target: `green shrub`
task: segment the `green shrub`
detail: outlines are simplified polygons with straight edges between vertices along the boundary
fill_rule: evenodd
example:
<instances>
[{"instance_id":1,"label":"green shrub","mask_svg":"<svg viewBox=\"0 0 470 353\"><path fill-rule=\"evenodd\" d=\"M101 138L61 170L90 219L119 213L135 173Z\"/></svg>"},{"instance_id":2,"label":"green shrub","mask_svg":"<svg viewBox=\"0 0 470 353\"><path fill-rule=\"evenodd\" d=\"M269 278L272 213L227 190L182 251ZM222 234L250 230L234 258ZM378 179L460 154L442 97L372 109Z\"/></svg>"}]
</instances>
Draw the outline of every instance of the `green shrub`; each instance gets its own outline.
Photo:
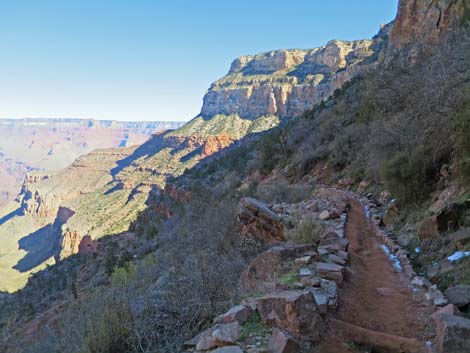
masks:
<instances>
[{"instance_id":1,"label":"green shrub","mask_svg":"<svg viewBox=\"0 0 470 353\"><path fill-rule=\"evenodd\" d=\"M428 196L432 189L433 184L432 177L434 170L431 162L425 152L419 151L414 151L413 153L399 152L394 155L389 161L385 162L382 168L381 173L387 188L403 202L414 202L419 201Z\"/></svg>"},{"instance_id":2,"label":"green shrub","mask_svg":"<svg viewBox=\"0 0 470 353\"><path fill-rule=\"evenodd\" d=\"M259 314L256 310L249 318L247 322L242 325L239 339L242 341L246 340L250 335L256 335L260 336L268 335L271 331L271 329L263 323Z\"/></svg>"},{"instance_id":3,"label":"green shrub","mask_svg":"<svg viewBox=\"0 0 470 353\"><path fill-rule=\"evenodd\" d=\"M313 221L313 220L309 218L305 218L296 224L295 228L289 231L288 232L287 237L291 240L297 243L304 244L318 244L319 240L320 240L321 226Z\"/></svg>"},{"instance_id":4,"label":"green shrub","mask_svg":"<svg viewBox=\"0 0 470 353\"><path fill-rule=\"evenodd\" d=\"M357 113L357 119L356 121L360 123L368 123L373 120L374 116L376 113L378 109L376 104L372 99L365 97L367 98L364 98L359 107Z\"/></svg>"},{"instance_id":5,"label":"green shrub","mask_svg":"<svg viewBox=\"0 0 470 353\"><path fill-rule=\"evenodd\" d=\"M135 280L137 275L137 267L135 263L131 262L126 264L126 266L117 268L114 271L111 276L111 283L116 286L122 286L126 285L131 281Z\"/></svg>"}]
</instances>

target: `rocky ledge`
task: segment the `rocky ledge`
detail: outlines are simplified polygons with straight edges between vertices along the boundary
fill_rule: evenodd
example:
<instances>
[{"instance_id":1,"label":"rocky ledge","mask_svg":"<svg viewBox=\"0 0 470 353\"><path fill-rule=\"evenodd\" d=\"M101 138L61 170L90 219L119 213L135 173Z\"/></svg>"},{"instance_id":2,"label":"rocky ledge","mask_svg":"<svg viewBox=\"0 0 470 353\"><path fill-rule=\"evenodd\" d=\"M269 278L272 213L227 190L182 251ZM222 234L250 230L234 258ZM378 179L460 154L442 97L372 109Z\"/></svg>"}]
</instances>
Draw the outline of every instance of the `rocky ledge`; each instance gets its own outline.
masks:
<instances>
[{"instance_id":1,"label":"rocky ledge","mask_svg":"<svg viewBox=\"0 0 470 353\"><path fill-rule=\"evenodd\" d=\"M187 351L221 353L259 353L263 352L284 353L303 351L316 343L325 327L327 315L336 310L338 290L346 270L348 241L344 237L344 230L346 222L346 194L332 189L321 189L310 199L294 204L269 204L250 198L240 201L239 219L242 236L255 239L272 246L256 257L241 274L239 288L241 302L214 319L213 325L193 338L185 342L184 347ZM300 219L312 219L320 227L310 231L318 237L316 241L300 244L289 241L289 223ZM268 237L269 229L273 233Z\"/></svg>"}]
</instances>

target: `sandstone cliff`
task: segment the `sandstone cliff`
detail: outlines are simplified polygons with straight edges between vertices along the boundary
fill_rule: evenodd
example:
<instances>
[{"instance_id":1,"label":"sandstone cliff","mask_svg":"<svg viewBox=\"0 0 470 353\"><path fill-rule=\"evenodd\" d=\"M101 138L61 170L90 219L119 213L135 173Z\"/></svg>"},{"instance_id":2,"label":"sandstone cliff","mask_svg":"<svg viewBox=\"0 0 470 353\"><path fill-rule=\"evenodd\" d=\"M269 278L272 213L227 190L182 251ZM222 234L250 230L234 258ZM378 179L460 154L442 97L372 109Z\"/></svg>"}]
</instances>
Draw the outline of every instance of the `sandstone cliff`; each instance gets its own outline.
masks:
<instances>
[{"instance_id":1,"label":"sandstone cliff","mask_svg":"<svg viewBox=\"0 0 470 353\"><path fill-rule=\"evenodd\" d=\"M295 116L312 107L317 103L327 98L347 81L375 67L380 52L388 36L389 26L384 26L380 34L371 40L364 40L348 42L336 40L332 40L322 47L305 50L278 50L250 56L241 56L234 61L227 75L212 84L204 99L201 116L207 119L220 114L225 115L236 114L245 119L254 119L264 115L275 115L281 117L290 117Z\"/></svg>"},{"instance_id":2,"label":"sandstone cliff","mask_svg":"<svg viewBox=\"0 0 470 353\"><path fill-rule=\"evenodd\" d=\"M400 0L398 12L390 37L390 41L387 53L388 57L399 55L413 59L421 48L434 45L447 38L448 34L457 28L464 22L470 8L470 3L466 0Z\"/></svg>"}]
</instances>

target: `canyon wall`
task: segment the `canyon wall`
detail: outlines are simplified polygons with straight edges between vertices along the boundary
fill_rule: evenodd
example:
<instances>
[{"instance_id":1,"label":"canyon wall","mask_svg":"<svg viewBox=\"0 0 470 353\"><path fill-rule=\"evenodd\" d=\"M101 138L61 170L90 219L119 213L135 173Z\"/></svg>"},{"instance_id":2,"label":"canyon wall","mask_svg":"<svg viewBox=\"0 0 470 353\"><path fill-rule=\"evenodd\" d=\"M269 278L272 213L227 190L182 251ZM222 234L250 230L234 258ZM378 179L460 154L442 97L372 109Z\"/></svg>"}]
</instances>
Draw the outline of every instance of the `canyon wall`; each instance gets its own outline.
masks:
<instances>
[{"instance_id":1,"label":"canyon wall","mask_svg":"<svg viewBox=\"0 0 470 353\"><path fill-rule=\"evenodd\" d=\"M169 122L161 121L147 122L105 121L90 119L0 119L0 208L12 200L18 193L25 174L33 170L53 170L65 168L78 157L98 148L122 147L142 144L155 132L178 128L184 122Z\"/></svg>"},{"instance_id":2,"label":"canyon wall","mask_svg":"<svg viewBox=\"0 0 470 353\"><path fill-rule=\"evenodd\" d=\"M384 26L378 35L371 40L347 41L332 40L322 47L305 50L296 49L292 50L277 50L250 56L241 56L233 62L227 75L212 84L204 98L201 116L207 119L220 114L225 115L236 114L245 119L253 119L266 115L275 115L281 117L292 117L300 114L328 97L337 89L352 78L376 67L381 50L386 44L390 26Z\"/></svg>"},{"instance_id":3,"label":"canyon wall","mask_svg":"<svg viewBox=\"0 0 470 353\"><path fill-rule=\"evenodd\" d=\"M468 20L470 8L470 2L467 0L400 0L397 17L396 17L390 37L390 41L387 51L387 57L400 56L405 58L414 59L421 49L431 47L448 38L449 34Z\"/></svg>"}]
</instances>

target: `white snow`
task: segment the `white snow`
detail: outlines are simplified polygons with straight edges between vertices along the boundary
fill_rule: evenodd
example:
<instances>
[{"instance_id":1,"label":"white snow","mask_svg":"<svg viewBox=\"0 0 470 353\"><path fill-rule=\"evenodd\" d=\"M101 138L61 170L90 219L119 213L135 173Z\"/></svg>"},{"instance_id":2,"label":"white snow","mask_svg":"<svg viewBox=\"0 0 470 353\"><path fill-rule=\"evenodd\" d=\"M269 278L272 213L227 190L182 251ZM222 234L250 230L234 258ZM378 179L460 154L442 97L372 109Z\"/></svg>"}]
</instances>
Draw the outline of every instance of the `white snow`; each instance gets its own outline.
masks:
<instances>
[{"instance_id":1,"label":"white snow","mask_svg":"<svg viewBox=\"0 0 470 353\"><path fill-rule=\"evenodd\" d=\"M365 205L364 207L366 215L368 220L370 220L371 217L371 213L369 208L368 205Z\"/></svg>"},{"instance_id":2,"label":"white snow","mask_svg":"<svg viewBox=\"0 0 470 353\"><path fill-rule=\"evenodd\" d=\"M394 255L393 255L387 247L383 244L381 244L380 247L386 254L391 260L392 262L393 267L398 270L401 271L402 269L399 259Z\"/></svg>"},{"instance_id":3,"label":"white snow","mask_svg":"<svg viewBox=\"0 0 470 353\"><path fill-rule=\"evenodd\" d=\"M451 262L454 262L458 261L463 258L466 257L470 256L470 251L465 252L463 251L457 251L452 255L446 258Z\"/></svg>"}]
</instances>

